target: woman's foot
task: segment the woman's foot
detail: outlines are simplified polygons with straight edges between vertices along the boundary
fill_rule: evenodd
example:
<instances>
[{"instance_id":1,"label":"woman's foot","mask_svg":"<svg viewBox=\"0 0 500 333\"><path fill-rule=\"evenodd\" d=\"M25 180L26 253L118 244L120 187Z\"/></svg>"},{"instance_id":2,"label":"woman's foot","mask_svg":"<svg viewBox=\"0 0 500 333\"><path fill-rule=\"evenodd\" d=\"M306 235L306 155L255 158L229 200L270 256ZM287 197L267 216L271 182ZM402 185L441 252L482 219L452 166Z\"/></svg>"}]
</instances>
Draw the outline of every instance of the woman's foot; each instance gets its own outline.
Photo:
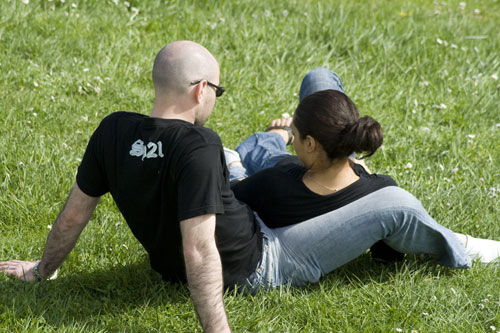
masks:
<instances>
[{"instance_id":1,"label":"woman's foot","mask_svg":"<svg viewBox=\"0 0 500 333\"><path fill-rule=\"evenodd\" d=\"M466 235L455 233L457 237L465 247L465 252L473 259L477 259L483 263L488 263L497 260L500 256L500 241L476 238Z\"/></svg>"}]
</instances>

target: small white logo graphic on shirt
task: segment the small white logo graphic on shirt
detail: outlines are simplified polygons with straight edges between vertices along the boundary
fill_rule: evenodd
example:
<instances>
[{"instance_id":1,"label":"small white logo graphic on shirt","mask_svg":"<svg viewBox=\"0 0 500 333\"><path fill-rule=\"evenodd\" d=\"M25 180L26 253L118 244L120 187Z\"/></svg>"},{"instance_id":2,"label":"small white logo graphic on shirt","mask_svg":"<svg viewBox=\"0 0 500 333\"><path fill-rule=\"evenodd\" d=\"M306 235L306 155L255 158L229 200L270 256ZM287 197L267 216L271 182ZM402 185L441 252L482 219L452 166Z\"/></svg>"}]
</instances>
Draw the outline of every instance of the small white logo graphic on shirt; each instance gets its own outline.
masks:
<instances>
[{"instance_id":1,"label":"small white logo graphic on shirt","mask_svg":"<svg viewBox=\"0 0 500 333\"><path fill-rule=\"evenodd\" d=\"M145 158L156 158L158 157L163 158L164 156L162 149L162 144L161 140L156 143L150 142L145 146L143 141L139 139L132 144L131 149L129 153L131 156L142 157L142 161Z\"/></svg>"}]
</instances>

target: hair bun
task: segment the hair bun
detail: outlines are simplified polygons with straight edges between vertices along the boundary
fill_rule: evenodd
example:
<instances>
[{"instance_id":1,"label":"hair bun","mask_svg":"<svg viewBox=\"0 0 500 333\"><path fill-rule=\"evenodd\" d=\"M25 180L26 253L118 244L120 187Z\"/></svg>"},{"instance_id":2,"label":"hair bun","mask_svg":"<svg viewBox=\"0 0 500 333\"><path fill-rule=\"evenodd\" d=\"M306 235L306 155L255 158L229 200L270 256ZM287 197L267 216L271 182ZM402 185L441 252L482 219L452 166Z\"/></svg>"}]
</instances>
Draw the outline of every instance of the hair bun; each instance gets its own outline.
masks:
<instances>
[{"instance_id":1,"label":"hair bun","mask_svg":"<svg viewBox=\"0 0 500 333\"><path fill-rule=\"evenodd\" d=\"M371 117L367 116L359 118L359 114L355 105L350 98L341 92L334 90L324 90L312 94L304 98L299 104L294 115L294 124L298 131L301 139L309 135L318 141L327 154L330 160L338 158L345 158L354 152L360 153L364 152L368 153L365 157L372 155L382 145L383 137L381 127L379 123Z\"/></svg>"},{"instance_id":2,"label":"hair bun","mask_svg":"<svg viewBox=\"0 0 500 333\"><path fill-rule=\"evenodd\" d=\"M359 153L364 152L369 153L362 158L370 156L382 145L383 141L383 135L381 126L376 120L369 116L365 116L358 119L355 123L351 125L350 131L349 131L352 136L353 147L352 151Z\"/></svg>"}]
</instances>

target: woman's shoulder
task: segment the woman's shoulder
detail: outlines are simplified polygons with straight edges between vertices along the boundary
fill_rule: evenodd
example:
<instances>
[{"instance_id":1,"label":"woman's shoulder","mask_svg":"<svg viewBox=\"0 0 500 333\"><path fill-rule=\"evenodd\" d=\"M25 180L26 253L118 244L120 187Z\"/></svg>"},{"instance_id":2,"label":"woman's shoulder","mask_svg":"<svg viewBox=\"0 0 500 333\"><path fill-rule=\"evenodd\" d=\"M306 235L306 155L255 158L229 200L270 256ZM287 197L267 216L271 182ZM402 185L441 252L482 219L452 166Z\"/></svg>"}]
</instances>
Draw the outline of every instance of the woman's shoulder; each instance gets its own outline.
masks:
<instances>
[{"instance_id":1,"label":"woman's shoulder","mask_svg":"<svg viewBox=\"0 0 500 333\"><path fill-rule=\"evenodd\" d=\"M300 187L301 172L300 168L304 168L297 165L282 164L282 165L264 169L238 182L232 183L231 187L237 199L246 203L255 210L258 210L264 203L268 204L278 197L282 197L284 192L288 194L295 193Z\"/></svg>"},{"instance_id":2,"label":"woman's shoulder","mask_svg":"<svg viewBox=\"0 0 500 333\"><path fill-rule=\"evenodd\" d=\"M298 176L302 177L303 175L307 170L303 164L298 157L294 155L291 155L287 157L278 162L273 169L274 169L278 172L282 172L287 173L294 176Z\"/></svg>"},{"instance_id":3,"label":"woman's shoulder","mask_svg":"<svg viewBox=\"0 0 500 333\"><path fill-rule=\"evenodd\" d=\"M365 168L361 165L359 164L353 163L353 168L357 175L361 178L368 179L366 180L371 181L379 183L384 185L385 186L398 186L395 180L391 177L387 175L379 174L375 173L371 174L367 172Z\"/></svg>"},{"instance_id":4,"label":"woman's shoulder","mask_svg":"<svg viewBox=\"0 0 500 333\"><path fill-rule=\"evenodd\" d=\"M278 179L284 181L288 181L292 179L297 179L301 180L304 174L307 170L299 160L295 160L292 155L292 158L286 157L287 161L281 161L273 167L264 169L260 171L249 177L259 176L261 182L264 179L269 179L269 181L276 182Z\"/></svg>"},{"instance_id":5,"label":"woman's shoulder","mask_svg":"<svg viewBox=\"0 0 500 333\"><path fill-rule=\"evenodd\" d=\"M292 158L286 157L287 161L281 161L273 167L264 169L259 171L245 179L231 186L236 193L241 191L245 192L249 191L254 192L270 191L275 188L289 187L296 183L294 180L301 180L302 177L306 170L304 166L300 162L298 163Z\"/></svg>"}]
</instances>

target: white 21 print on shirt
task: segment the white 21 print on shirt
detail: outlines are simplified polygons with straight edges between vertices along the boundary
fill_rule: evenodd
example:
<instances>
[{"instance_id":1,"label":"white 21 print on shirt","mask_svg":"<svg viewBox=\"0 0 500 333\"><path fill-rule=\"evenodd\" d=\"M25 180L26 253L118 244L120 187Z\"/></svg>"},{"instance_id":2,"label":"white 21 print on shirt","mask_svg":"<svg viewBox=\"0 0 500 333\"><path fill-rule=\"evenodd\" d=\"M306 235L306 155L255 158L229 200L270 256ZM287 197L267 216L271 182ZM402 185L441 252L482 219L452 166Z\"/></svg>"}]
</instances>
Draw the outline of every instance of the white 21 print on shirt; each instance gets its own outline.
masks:
<instances>
[{"instance_id":1,"label":"white 21 print on shirt","mask_svg":"<svg viewBox=\"0 0 500 333\"><path fill-rule=\"evenodd\" d=\"M155 158L160 157L160 158L164 157L162 150L162 142L158 141L157 143L151 142L144 146L144 141L138 139L133 143L131 147L130 154L132 156L142 157L142 161L145 158ZM156 153L158 150L158 154Z\"/></svg>"}]
</instances>

